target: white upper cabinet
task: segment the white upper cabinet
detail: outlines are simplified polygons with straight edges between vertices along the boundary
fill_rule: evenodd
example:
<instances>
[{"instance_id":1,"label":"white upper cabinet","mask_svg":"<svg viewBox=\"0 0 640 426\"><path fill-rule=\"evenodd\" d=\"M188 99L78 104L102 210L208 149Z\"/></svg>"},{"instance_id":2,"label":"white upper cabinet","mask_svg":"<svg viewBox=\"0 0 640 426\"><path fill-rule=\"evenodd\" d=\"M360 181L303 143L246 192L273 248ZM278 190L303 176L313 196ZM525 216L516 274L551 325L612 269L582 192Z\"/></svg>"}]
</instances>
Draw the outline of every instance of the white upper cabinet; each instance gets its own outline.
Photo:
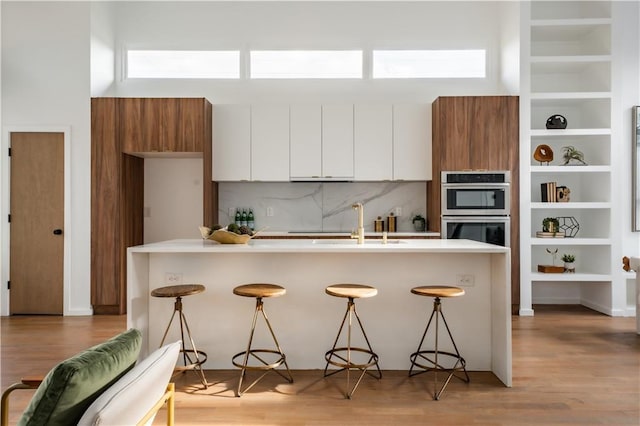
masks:
<instances>
[{"instance_id":1,"label":"white upper cabinet","mask_svg":"<svg viewBox=\"0 0 640 426\"><path fill-rule=\"evenodd\" d=\"M213 109L214 130L213 143L213 163L212 177L213 181L242 181L251 179L251 107L247 105L215 105Z\"/></svg>"},{"instance_id":2,"label":"white upper cabinet","mask_svg":"<svg viewBox=\"0 0 640 426\"><path fill-rule=\"evenodd\" d=\"M393 180L427 181L432 179L432 159L431 104L402 104L393 106Z\"/></svg>"},{"instance_id":3,"label":"white upper cabinet","mask_svg":"<svg viewBox=\"0 0 640 426\"><path fill-rule=\"evenodd\" d=\"M330 178L338 178L353 179L354 175L354 137L353 105L322 105L322 155L323 177Z\"/></svg>"},{"instance_id":4,"label":"white upper cabinet","mask_svg":"<svg viewBox=\"0 0 640 426\"><path fill-rule=\"evenodd\" d=\"M370 181L391 180L393 176L393 142L392 105L355 105L354 113L355 181Z\"/></svg>"},{"instance_id":5,"label":"white upper cabinet","mask_svg":"<svg viewBox=\"0 0 640 426\"><path fill-rule=\"evenodd\" d=\"M321 105L317 104L271 105L214 105L213 181L265 181L328 180L382 181L393 180L426 181L431 179L431 104L386 105L382 104L339 104Z\"/></svg>"},{"instance_id":6,"label":"white upper cabinet","mask_svg":"<svg viewBox=\"0 0 640 426\"><path fill-rule=\"evenodd\" d=\"M322 175L322 110L320 105L290 105L290 175L291 179L308 178L320 178Z\"/></svg>"},{"instance_id":7,"label":"white upper cabinet","mask_svg":"<svg viewBox=\"0 0 640 426\"><path fill-rule=\"evenodd\" d=\"M251 180L256 181L289 181L289 105L254 105L251 109Z\"/></svg>"}]
</instances>

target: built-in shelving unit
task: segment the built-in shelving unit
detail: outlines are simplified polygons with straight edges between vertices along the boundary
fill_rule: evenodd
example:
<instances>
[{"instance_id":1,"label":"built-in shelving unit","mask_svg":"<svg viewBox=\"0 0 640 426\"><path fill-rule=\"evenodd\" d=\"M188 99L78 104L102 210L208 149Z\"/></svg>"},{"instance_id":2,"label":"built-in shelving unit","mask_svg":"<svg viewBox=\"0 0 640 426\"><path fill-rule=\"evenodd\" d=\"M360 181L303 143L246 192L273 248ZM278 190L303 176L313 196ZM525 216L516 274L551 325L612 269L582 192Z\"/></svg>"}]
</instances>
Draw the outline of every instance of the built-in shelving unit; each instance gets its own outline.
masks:
<instances>
[{"instance_id":1,"label":"built-in shelving unit","mask_svg":"<svg viewBox=\"0 0 640 426\"><path fill-rule=\"evenodd\" d=\"M521 203L530 207L521 211L521 286L520 315L533 315L539 286L549 293L538 297L541 303L579 303L610 315L623 315L625 301L623 296L625 281L613 270L616 240L613 225L615 205L611 196L615 188L612 166L612 97L612 4L607 1L534 1L521 4L521 49ZM579 224L579 232L573 238L536 238L536 232L541 231L543 219L549 217L573 217ZM552 257L546 250L558 249L556 265L561 265L561 254L568 253L576 255L576 273L538 273L538 264L552 264ZM571 189L569 202L542 202L540 185L546 182L556 182ZM570 145L583 153L587 165L564 164L563 149ZM538 145L548 145L554 153L554 159L549 164L537 162L532 155ZM546 129L547 118L557 114L564 116L567 122L567 129Z\"/></svg>"}]
</instances>

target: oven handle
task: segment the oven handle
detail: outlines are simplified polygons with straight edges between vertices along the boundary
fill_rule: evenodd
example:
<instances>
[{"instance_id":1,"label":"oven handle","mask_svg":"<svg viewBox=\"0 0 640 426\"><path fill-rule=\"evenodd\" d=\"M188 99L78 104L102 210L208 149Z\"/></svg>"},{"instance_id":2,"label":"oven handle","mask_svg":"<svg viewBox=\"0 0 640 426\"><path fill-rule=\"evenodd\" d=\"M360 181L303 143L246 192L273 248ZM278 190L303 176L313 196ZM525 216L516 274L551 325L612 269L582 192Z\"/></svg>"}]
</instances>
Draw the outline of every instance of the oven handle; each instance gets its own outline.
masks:
<instances>
[{"instance_id":1,"label":"oven handle","mask_svg":"<svg viewBox=\"0 0 640 426\"><path fill-rule=\"evenodd\" d=\"M484 183L474 184L446 183L442 183L442 188L449 189L447 188L464 189L481 189L479 190L486 189L505 189L505 190L510 188L510 183Z\"/></svg>"},{"instance_id":2,"label":"oven handle","mask_svg":"<svg viewBox=\"0 0 640 426\"><path fill-rule=\"evenodd\" d=\"M476 222L499 223L510 223L510 216L497 216L442 216L442 222L452 222L471 223Z\"/></svg>"}]
</instances>

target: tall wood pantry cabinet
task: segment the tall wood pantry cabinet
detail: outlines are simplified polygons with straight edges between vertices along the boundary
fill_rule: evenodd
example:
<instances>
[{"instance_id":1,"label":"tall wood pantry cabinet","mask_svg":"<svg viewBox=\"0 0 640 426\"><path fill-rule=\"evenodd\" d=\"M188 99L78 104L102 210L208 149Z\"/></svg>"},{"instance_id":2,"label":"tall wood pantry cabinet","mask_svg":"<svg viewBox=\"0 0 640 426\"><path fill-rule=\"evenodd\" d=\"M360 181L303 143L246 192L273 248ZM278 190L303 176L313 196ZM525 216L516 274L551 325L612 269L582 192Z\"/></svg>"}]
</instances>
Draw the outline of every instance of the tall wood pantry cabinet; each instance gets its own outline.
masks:
<instances>
[{"instance_id":1,"label":"tall wood pantry cabinet","mask_svg":"<svg viewBox=\"0 0 640 426\"><path fill-rule=\"evenodd\" d=\"M511 174L511 236L510 245L511 251L512 301L516 313L520 298L519 240L519 98L515 96L462 96L458 97L439 97L432 103L432 181L427 183L428 217L430 230L440 232L441 202L441 171L472 170L480 169L491 170L509 170Z\"/></svg>"},{"instance_id":2,"label":"tall wood pantry cabinet","mask_svg":"<svg viewBox=\"0 0 640 426\"><path fill-rule=\"evenodd\" d=\"M92 98L91 103L91 302L95 314L124 314L126 310L126 248L143 243L144 157L149 155L170 157L177 154L189 153L203 158L203 225L210 226L217 222L217 186L212 180L212 104L204 98Z\"/></svg>"}]
</instances>

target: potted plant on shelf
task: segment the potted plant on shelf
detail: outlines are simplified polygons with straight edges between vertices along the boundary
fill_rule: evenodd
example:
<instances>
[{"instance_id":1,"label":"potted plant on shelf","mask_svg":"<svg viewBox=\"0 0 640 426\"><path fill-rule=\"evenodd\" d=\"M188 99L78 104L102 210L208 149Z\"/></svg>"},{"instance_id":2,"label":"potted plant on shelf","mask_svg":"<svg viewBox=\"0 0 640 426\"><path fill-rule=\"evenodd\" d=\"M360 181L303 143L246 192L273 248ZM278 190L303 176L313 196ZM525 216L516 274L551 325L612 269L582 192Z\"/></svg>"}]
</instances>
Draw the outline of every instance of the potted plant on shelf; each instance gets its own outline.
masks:
<instances>
[{"instance_id":1,"label":"potted plant on shelf","mask_svg":"<svg viewBox=\"0 0 640 426\"><path fill-rule=\"evenodd\" d=\"M575 271L575 267L574 263L575 259L575 255L569 254L563 254L562 259L563 263L564 261L564 266L565 272L572 273L576 272Z\"/></svg>"},{"instance_id":2,"label":"potted plant on shelf","mask_svg":"<svg viewBox=\"0 0 640 426\"><path fill-rule=\"evenodd\" d=\"M584 154L573 146L566 146L562 148L563 150L564 165L570 165L573 160L574 164L587 165L587 164L584 160Z\"/></svg>"},{"instance_id":3,"label":"potted plant on shelf","mask_svg":"<svg viewBox=\"0 0 640 426\"><path fill-rule=\"evenodd\" d=\"M559 230L559 220L556 218L547 217L549 218L544 218L542 223L544 232L557 233Z\"/></svg>"}]
</instances>

